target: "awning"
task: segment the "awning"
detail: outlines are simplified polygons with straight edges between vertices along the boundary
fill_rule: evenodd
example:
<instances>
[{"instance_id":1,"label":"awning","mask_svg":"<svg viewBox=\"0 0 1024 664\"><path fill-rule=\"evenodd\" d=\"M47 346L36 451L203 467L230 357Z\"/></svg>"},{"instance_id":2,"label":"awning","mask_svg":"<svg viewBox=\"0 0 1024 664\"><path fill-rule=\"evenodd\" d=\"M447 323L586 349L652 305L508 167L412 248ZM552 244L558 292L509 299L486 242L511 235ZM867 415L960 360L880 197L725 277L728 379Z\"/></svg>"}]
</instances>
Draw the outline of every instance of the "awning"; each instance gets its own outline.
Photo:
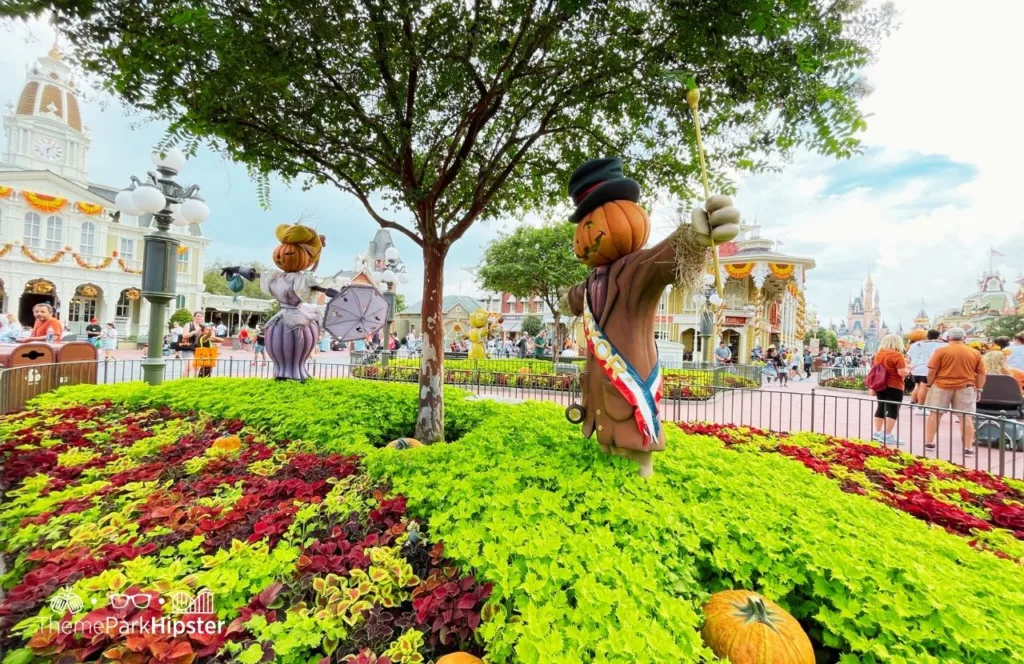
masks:
<instances>
[{"instance_id":1,"label":"awning","mask_svg":"<svg viewBox=\"0 0 1024 664\"><path fill-rule=\"evenodd\" d=\"M513 321L507 321L501 325L504 332L520 332L522 320L515 320Z\"/></svg>"}]
</instances>

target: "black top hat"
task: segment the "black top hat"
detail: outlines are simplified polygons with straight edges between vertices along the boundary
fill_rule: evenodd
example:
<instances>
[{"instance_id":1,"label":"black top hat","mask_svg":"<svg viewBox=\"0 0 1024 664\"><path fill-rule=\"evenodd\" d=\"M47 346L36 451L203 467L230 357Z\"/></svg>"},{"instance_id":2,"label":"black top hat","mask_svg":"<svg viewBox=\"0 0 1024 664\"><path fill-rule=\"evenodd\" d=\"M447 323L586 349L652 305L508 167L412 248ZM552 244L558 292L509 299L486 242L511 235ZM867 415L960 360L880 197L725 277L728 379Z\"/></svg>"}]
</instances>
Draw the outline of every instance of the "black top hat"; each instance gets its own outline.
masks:
<instances>
[{"instance_id":1,"label":"black top hat","mask_svg":"<svg viewBox=\"0 0 1024 664\"><path fill-rule=\"evenodd\" d=\"M589 160L575 170L570 179L568 187L569 193L577 207L569 219L573 223L578 223L592 211L607 202L618 200L627 200L635 203L639 201L640 188L637 182L623 175L621 157L613 157Z\"/></svg>"}]
</instances>

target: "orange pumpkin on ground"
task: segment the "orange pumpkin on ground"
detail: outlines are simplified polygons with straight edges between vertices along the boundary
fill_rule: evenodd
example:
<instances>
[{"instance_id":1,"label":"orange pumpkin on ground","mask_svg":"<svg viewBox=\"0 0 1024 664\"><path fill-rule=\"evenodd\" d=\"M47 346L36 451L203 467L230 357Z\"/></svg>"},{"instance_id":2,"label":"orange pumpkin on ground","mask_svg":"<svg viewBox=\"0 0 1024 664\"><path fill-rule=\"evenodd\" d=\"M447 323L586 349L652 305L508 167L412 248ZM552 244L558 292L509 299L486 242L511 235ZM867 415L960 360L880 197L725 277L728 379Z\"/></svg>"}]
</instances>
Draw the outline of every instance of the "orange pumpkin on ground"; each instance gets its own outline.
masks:
<instances>
[{"instance_id":1,"label":"orange pumpkin on ground","mask_svg":"<svg viewBox=\"0 0 1024 664\"><path fill-rule=\"evenodd\" d=\"M416 439L407 437L403 437L390 442L387 446L388 448L401 450L424 446L421 442Z\"/></svg>"},{"instance_id":2,"label":"orange pumpkin on ground","mask_svg":"<svg viewBox=\"0 0 1024 664\"><path fill-rule=\"evenodd\" d=\"M442 656L441 658L437 660L436 664L482 664L482 660L474 656L464 652L458 652Z\"/></svg>"},{"instance_id":3,"label":"orange pumpkin on ground","mask_svg":"<svg viewBox=\"0 0 1024 664\"><path fill-rule=\"evenodd\" d=\"M754 592L742 590L733 590L715 593L704 607L705 621L701 634L706 645L719 657L727 658L732 664L815 664L815 656L811 642L797 621L778 605Z\"/></svg>"},{"instance_id":4,"label":"orange pumpkin on ground","mask_svg":"<svg viewBox=\"0 0 1024 664\"><path fill-rule=\"evenodd\" d=\"M577 225L574 238L574 254L585 264L591 267L597 267L609 264L624 256L641 249L647 241L650 231L650 220L645 210L635 203L625 200L617 200L603 204L586 215Z\"/></svg>"},{"instance_id":5,"label":"orange pumpkin on ground","mask_svg":"<svg viewBox=\"0 0 1024 664\"><path fill-rule=\"evenodd\" d=\"M239 437L234 435L230 436L226 436L216 439L212 445L212 449L222 452L237 452L240 448L241 442Z\"/></svg>"}]
</instances>

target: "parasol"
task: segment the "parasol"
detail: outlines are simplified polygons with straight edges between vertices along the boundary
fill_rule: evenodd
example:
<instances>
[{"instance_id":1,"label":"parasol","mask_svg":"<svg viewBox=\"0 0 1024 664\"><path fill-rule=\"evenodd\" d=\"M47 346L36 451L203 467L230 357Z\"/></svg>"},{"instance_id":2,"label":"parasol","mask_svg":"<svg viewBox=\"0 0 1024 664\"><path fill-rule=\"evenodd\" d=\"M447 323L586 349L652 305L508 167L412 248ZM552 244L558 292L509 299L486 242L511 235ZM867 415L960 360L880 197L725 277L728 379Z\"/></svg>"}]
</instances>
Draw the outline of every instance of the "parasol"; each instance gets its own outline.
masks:
<instances>
[{"instance_id":1,"label":"parasol","mask_svg":"<svg viewBox=\"0 0 1024 664\"><path fill-rule=\"evenodd\" d=\"M384 327L388 309L387 300L374 286L366 284L353 284L344 288L327 303L323 327L336 339L343 342L357 340L373 334Z\"/></svg>"}]
</instances>

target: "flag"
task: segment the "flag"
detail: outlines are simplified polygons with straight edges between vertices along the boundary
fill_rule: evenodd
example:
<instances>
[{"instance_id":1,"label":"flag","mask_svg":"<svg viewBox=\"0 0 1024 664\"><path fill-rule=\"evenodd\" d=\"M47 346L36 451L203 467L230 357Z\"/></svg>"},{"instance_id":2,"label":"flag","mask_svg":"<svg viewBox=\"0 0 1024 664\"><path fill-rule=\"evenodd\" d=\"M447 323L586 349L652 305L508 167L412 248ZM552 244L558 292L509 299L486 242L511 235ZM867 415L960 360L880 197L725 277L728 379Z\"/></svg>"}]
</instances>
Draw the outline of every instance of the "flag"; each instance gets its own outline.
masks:
<instances>
[{"instance_id":1,"label":"flag","mask_svg":"<svg viewBox=\"0 0 1024 664\"><path fill-rule=\"evenodd\" d=\"M990 252L992 256L997 256L1004 257L1007 255L1003 253L998 251L993 248L990 248Z\"/></svg>"}]
</instances>

